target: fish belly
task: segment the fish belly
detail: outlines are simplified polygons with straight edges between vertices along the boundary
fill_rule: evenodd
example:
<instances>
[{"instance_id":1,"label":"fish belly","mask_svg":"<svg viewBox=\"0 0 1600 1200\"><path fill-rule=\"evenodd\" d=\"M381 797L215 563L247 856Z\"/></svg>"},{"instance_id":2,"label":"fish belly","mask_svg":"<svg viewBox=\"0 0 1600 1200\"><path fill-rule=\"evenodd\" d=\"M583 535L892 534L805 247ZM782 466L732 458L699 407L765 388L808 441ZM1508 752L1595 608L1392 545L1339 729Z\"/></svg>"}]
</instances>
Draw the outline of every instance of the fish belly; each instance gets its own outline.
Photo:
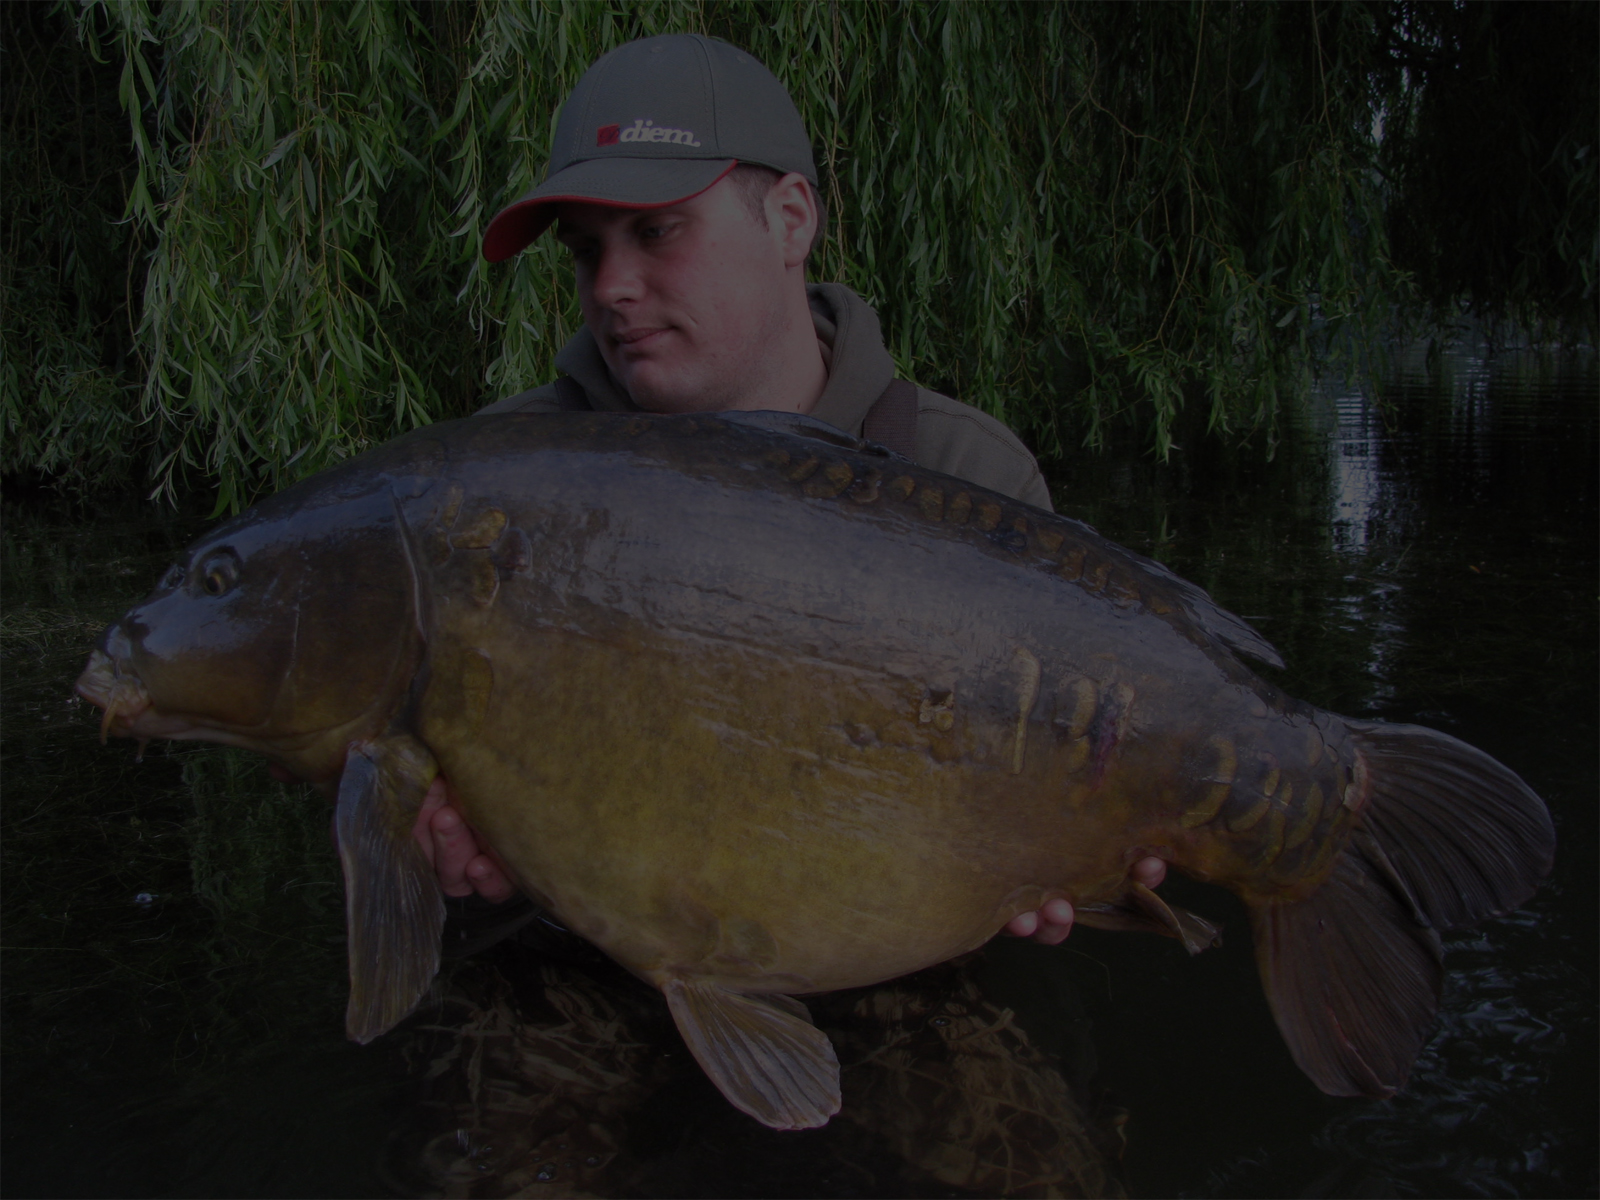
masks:
<instances>
[{"instance_id":1,"label":"fish belly","mask_svg":"<svg viewBox=\"0 0 1600 1200\"><path fill-rule=\"evenodd\" d=\"M760 648L674 639L606 641L546 628L500 648L467 651L493 663L494 687L518 701L485 706L478 728L448 730L440 717L427 735L475 824L533 893L575 928L640 974L696 973L800 992L853 986L909 972L974 947L1052 888L1065 895L1071 812L981 752L987 730L980 716L922 722L925 686L878 672L803 661Z\"/></svg>"}]
</instances>

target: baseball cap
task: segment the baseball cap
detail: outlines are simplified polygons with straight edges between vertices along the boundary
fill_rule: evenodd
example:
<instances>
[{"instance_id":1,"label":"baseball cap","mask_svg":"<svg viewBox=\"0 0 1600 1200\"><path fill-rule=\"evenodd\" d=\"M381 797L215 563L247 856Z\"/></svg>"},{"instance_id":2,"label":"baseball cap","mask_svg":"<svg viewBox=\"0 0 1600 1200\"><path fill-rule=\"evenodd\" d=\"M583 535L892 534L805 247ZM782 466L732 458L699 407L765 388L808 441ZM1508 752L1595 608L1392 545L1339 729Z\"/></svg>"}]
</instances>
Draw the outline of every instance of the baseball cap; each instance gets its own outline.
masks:
<instances>
[{"instance_id":1,"label":"baseball cap","mask_svg":"<svg viewBox=\"0 0 1600 1200\"><path fill-rule=\"evenodd\" d=\"M777 78L752 56L726 42L694 34L671 34L636 40L605 54L582 76L560 113L545 181L496 215L485 232L483 254L496 263L522 250L552 223L557 202L576 201L631 208L663 207L682 202L709 188L741 162L802 174L817 188L818 179L810 141L793 101Z\"/></svg>"}]
</instances>

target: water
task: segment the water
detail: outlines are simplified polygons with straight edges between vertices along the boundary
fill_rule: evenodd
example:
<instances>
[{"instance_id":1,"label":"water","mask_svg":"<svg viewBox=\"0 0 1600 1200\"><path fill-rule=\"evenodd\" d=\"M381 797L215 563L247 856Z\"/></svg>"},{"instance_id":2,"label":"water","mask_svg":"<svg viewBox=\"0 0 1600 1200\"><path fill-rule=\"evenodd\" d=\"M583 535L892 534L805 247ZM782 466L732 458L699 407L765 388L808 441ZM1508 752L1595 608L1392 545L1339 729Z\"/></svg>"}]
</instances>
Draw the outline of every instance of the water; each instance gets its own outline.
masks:
<instances>
[{"instance_id":1,"label":"water","mask_svg":"<svg viewBox=\"0 0 1600 1200\"><path fill-rule=\"evenodd\" d=\"M1389 411L1328 387L1300 434L1288 436L1273 463L1248 455L1194 456L1167 469L1133 461L1081 464L1062 507L1207 586L1225 606L1252 617L1290 665L1277 679L1291 693L1348 715L1431 724L1485 749L1519 772L1550 804L1561 844L1553 877L1525 911L1448 941L1449 982L1439 1029L1403 1094L1382 1104L1325 1099L1300 1080L1274 1033L1251 975L1244 935L1197 962L1075 933L1072 948L1101 959L1111 971L1094 1010L1103 1073L1136 1116L1136 1142L1127 1162L1130 1192L1149 1195L1593 1195L1596 1185L1595 1025L1596 663L1596 380L1592 358L1554 366L1527 355L1447 355L1431 376L1417 354L1386 391ZM1243 912L1194 887L1192 907L1243 932Z\"/></svg>"},{"instance_id":2,"label":"water","mask_svg":"<svg viewBox=\"0 0 1600 1200\"><path fill-rule=\"evenodd\" d=\"M863 1118L809 1134L770 1134L733 1113L683 1059L650 1000L578 953L506 948L457 968L452 999L401 1034L364 1049L344 1043L341 907L323 800L270 782L248 759L206 748L153 746L138 765L127 742L97 746L94 714L65 700L87 643L205 522L131 507L83 514L34 503L7 506L4 536L4 1113L0 1189L8 1196L503 1194L513 1182L531 1194L975 1194L950 1184L954 1151L1010 1155L1018 1173L975 1189L988 1195L1069 1160L1078 1180L1109 1180L1136 1196L1595 1195L1596 693L1596 372L1594 358L1462 353L1405 359L1379 407L1329 386L1268 457L1263 444L1230 451L1198 439L1166 466L1133 453L1073 459L1057 477L1057 505L1202 584L1273 639L1290 666L1275 678L1294 695L1354 716L1428 723L1479 745L1521 773L1549 802L1562 844L1552 879L1523 912L1450 940L1445 1009L1406 1092L1381 1104L1322 1097L1289 1061L1259 990L1242 909L1222 892L1174 879L1168 897L1227 925L1226 945L1193 960L1165 940L1079 930L1057 951L1011 942L956 974L914 979L871 1021L844 996L824 1014L843 1044L907 1046L924 1115L910 1124L885 1096L914 1077L873 1066L845 1073ZM975 1132L962 1113L977 1078L1027 1092L1036 1121Z\"/></svg>"}]
</instances>

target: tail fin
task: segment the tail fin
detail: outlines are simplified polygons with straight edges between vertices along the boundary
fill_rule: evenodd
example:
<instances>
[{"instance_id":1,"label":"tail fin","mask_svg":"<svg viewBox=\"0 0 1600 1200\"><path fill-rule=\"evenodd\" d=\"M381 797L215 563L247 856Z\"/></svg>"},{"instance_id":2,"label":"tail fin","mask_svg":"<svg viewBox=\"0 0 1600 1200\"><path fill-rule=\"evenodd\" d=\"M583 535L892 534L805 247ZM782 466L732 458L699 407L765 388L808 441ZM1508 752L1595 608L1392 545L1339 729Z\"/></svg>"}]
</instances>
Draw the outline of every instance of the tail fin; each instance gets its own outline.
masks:
<instances>
[{"instance_id":1,"label":"tail fin","mask_svg":"<svg viewBox=\"0 0 1600 1200\"><path fill-rule=\"evenodd\" d=\"M1551 866L1554 832L1544 803L1515 774L1487 755L1447 735L1423 727L1351 721L1349 725L1359 754L1356 786L1364 791L1357 828L1328 880L1311 896L1294 901L1250 900L1259 967L1275 1018L1297 1064L1329 1094L1386 1097L1403 1086L1437 1012L1442 975L1439 929L1452 929L1513 910L1529 898Z\"/></svg>"}]
</instances>

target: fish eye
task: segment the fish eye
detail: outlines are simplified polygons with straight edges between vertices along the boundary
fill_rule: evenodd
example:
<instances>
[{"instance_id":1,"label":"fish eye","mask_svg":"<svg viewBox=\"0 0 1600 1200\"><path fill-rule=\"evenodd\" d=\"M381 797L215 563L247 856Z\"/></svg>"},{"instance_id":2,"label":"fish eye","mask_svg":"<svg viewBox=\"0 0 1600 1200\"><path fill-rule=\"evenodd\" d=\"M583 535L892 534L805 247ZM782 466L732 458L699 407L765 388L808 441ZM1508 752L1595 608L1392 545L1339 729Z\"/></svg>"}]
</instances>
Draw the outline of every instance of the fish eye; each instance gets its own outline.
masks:
<instances>
[{"instance_id":1,"label":"fish eye","mask_svg":"<svg viewBox=\"0 0 1600 1200\"><path fill-rule=\"evenodd\" d=\"M206 561L199 577L200 586L209 596L220 597L232 588L238 577L238 568L237 561L231 552L214 556Z\"/></svg>"}]
</instances>

